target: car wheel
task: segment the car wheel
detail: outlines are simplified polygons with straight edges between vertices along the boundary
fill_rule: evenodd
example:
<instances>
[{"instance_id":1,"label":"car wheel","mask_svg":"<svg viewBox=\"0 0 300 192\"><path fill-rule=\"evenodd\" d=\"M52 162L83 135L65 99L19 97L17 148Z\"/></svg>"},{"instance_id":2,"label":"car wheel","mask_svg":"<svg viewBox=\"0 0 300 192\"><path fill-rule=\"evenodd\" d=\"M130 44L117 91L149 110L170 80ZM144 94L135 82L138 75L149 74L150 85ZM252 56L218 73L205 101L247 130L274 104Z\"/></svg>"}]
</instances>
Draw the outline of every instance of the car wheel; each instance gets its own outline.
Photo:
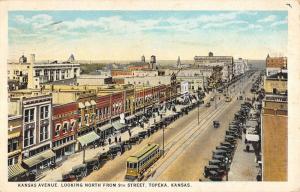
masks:
<instances>
[{"instance_id":1,"label":"car wheel","mask_svg":"<svg viewBox=\"0 0 300 192\"><path fill-rule=\"evenodd\" d=\"M93 168L93 170L98 170L100 166L99 165L95 165Z\"/></svg>"},{"instance_id":2,"label":"car wheel","mask_svg":"<svg viewBox=\"0 0 300 192\"><path fill-rule=\"evenodd\" d=\"M121 152L117 152L117 156L121 156Z\"/></svg>"}]
</instances>

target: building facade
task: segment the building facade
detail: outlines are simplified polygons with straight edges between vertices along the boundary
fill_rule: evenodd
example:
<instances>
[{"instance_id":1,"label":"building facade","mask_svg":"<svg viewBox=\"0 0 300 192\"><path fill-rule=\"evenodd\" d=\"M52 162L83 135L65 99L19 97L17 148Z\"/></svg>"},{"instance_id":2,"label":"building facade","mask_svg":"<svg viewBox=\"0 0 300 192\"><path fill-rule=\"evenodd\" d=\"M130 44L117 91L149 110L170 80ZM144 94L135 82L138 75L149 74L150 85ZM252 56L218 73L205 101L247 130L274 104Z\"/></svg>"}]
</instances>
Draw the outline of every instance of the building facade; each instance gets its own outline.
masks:
<instances>
[{"instance_id":1,"label":"building facade","mask_svg":"<svg viewBox=\"0 0 300 192\"><path fill-rule=\"evenodd\" d=\"M285 72L287 69L287 57L270 57L269 54L266 58L266 75L268 76L273 75L280 72Z\"/></svg>"},{"instance_id":2,"label":"building facade","mask_svg":"<svg viewBox=\"0 0 300 192\"><path fill-rule=\"evenodd\" d=\"M52 95L38 95L40 96L28 97L22 98L23 130L22 129L23 143L22 149L23 147L22 155L23 163L26 168L30 170L41 171L45 168L49 167L50 162L54 160L55 155L51 149L52 147L52 133L51 129L52 125Z\"/></svg>"},{"instance_id":3,"label":"building facade","mask_svg":"<svg viewBox=\"0 0 300 192\"><path fill-rule=\"evenodd\" d=\"M20 164L22 159L22 154L21 156L22 148L22 144L23 146L22 139L22 115L12 115L8 117L8 166L10 166L16 164Z\"/></svg>"},{"instance_id":4,"label":"building facade","mask_svg":"<svg viewBox=\"0 0 300 192\"><path fill-rule=\"evenodd\" d=\"M78 113L78 109L76 101L71 103L69 103L61 105L54 105L53 107L52 122L52 141L53 151L55 152L56 156L56 161L61 161L64 157L72 154L75 152L76 136L77 128L78 124L77 121L79 116Z\"/></svg>"},{"instance_id":5,"label":"building facade","mask_svg":"<svg viewBox=\"0 0 300 192\"><path fill-rule=\"evenodd\" d=\"M224 63L224 67L223 68L224 74L226 74L226 81L231 81L234 75L233 72L233 63L234 65L233 57L231 56L214 56L210 51L209 56L195 56L194 59L194 65L197 66L205 65L209 65L213 63Z\"/></svg>"}]
</instances>

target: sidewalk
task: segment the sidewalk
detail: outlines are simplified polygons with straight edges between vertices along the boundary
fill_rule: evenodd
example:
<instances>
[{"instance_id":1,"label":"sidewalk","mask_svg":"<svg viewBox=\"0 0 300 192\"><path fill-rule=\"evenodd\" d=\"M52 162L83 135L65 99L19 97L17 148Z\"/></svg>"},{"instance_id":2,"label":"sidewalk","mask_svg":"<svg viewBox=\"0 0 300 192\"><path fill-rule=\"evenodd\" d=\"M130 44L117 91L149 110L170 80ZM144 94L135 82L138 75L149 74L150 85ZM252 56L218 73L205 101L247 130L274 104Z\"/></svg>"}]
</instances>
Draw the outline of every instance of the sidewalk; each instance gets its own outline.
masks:
<instances>
[{"instance_id":1,"label":"sidewalk","mask_svg":"<svg viewBox=\"0 0 300 192\"><path fill-rule=\"evenodd\" d=\"M256 181L256 177L258 172L258 169L259 168L255 167L259 165L255 162L255 154L251 144L250 147L250 152L246 152L244 151L246 148L246 144L244 143L245 137L244 133L242 139L243 140L238 139L237 146L233 160L230 169L228 177L229 181Z\"/></svg>"}]
</instances>

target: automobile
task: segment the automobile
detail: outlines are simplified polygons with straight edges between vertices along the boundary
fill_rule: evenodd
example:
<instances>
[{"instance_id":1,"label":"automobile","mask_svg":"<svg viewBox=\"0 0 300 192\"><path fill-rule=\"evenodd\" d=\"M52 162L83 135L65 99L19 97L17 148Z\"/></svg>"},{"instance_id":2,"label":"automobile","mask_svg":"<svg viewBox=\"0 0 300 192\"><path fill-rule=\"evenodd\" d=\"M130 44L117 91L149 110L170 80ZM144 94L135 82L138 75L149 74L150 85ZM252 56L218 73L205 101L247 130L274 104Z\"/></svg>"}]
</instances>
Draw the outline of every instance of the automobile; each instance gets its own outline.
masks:
<instances>
[{"instance_id":1,"label":"automobile","mask_svg":"<svg viewBox=\"0 0 300 192\"><path fill-rule=\"evenodd\" d=\"M115 144L109 147L109 152L108 150L109 155L113 158L117 156L120 156L124 151L122 150L122 146L119 144Z\"/></svg>"},{"instance_id":2,"label":"automobile","mask_svg":"<svg viewBox=\"0 0 300 192\"><path fill-rule=\"evenodd\" d=\"M212 152L212 156L217 155L228 156L229 155L227 151L220 149L218 150L216 150Z\"/></svg>"},{"instance_id":3,"label":"automobile","mask_svg":"<svg viewBox=\"0 0 300 192\"><path fill-rule=\"evenodd\" d=\"M229 135L225 135L225 141L231 143L231 144L235 144L236 142L236 138L233 136Z\"/></svg>"},{"instance_id":4,"label":"automobile","mask_svg":"<svg viewBox=\"0 0 300 192\"><path fill-rule=\"evenodd\" d=\"M231 102L232 98L228 96L226 96L225 101L226 102Z\"/></svg>"},{"instance_id":5,"label":"automobile","mask_svg":"<svg viewBox=\"0 0 300 192\"><path fill-rule=\"evenodd\" d=\"M139 137L144 139L145 138L146 138L148 134L147 135L147 131L142 131L138 133Z\"/></svg>"},{"instance_id":6,"label":"automobile","mask_svg":"<svg viewBox=\"0 0 300 192\"><path fill-rule=\"evenodd\" d=\"M211 106L210 102L207 102L205 106L206 107L210 107Z\"/></svg>"},{"instance_id":7,"label":"automobile","mask_svg":"<svg viewBox=\"0 0 300 192\"><path fill-rule=\"evenodd\" d=\"M239 96L239 100L243 100L243 96Z\"/></svg>"},{"instance_id":8,"label":"automobile","mask_svg":"<svg viewBox=\"0 0 300 192\"><path fill-rule=\"evenodd\" d=\"M204 169L204 174L203 172L204 177L207 177L205 178L212 176L210 175L224 175L224 170L222 170L219 166L215 165L207 165L209 166L205 166ZM213 171L214 171L213 174L210 172Z\"/></svg>"},{"instance_id":9,"label":"automobile","mask_svg":"<svg viewBox=\"0 0 300 192\"><path fill-rule=\"evenodd\" d=\"M209 165L214 165L218 166L222 169L224 170L226 167L226 166L222 161L215 159L209 161Z\"/></svg>"},{"instance_id":10,"label":"automobile","mask_svg":"<svg viewBox=\"0 0 300 192\"><path fill-rule=\"evenodd\" d=\"M98 170L104 163L104 161L99 161L99 158L97 157L93 157L95 158L91 158L87 160L85 160L85 163L87 167L87 171L90 172L92 172L94 170Z\"/></svg>"},{"instance_id":11,"label":"automobile","mask_svg":"<svg viewBox=\"0 0 300 192\"><path fill-rule=\"evenodd\" d=\"M101 152L97 154L99 155L97 156L99 161L103 161L105 163L107 161L111 159L111 157L108 152L102 152L104 153Z\"/></svg>"},{"instance_id":12,"label":"automobile","mask_svg":"<svg viewBox=\"0 0 300 192\"><path fill-rule=\"evenodd\" d=\"M219 128L220 126L220 122L218 121L213 121L213 124L214 128Z\"/></svg>"},{"instance_id":13,"label":"automobile","mask_svg":"<svg viewBox=\"0 0 300 192\"><path fill-rule=\"evenodd\" d=\"M219 146L218 147L217 145L216 150L224 150L228 152L232 153L233 149L229 146L221 145Z\"/></svg>"},{"instance_id":14,"label":"automobile","mask_svg":"<svg viewBox=\"0 0 300 192\"><path fill-rule=\"evenodd\" d=\"M140 138L138 134L136 134L134 135L129 138L129 143L132 144L136 144L141 142Z\"/></svg>"},{"instance_id":15,"label":"automobile","mask_svg":"<svg viewBox=\"0 0 300 192\"><path fill-rule=\"evenodd\" d=\"M219 160L223 162L225 162L225 156L221 155L213 155L212 158L213 159Z\"/></svg>"},{"instance_id":16,"label":"automobile","mask_svg":"<svg viewBox=\"0 0 300 192\"><path fill-rule=\"evenodd\" d=\"M65 173L63 173L62 178L63 181L68 181L79 180L86 176L87 174L87 165L85 164L81 164L73 167L71 168L73 169Z\"/></svg>"},{"instance_id":17,"label":"automobile","mask_svg":"<svg viewBox=\"0 0 300 192\"><path fill-rule=\"evenodd\" d=\"M215 97L211 97L210 100L210 101L214 101L215 99Z\"/></svg>"},{"instance_id":18,"label":"automobile","mask_svg":"<svg viewBox=\"0 0 300 192\"><path fill-rule=\"evenodd\" d=\"M132 146L129 140L125 140L127 141L123 141L118 144L121 146L123 152L130 150L132 147Z\"/></svg>"}]
</instances>

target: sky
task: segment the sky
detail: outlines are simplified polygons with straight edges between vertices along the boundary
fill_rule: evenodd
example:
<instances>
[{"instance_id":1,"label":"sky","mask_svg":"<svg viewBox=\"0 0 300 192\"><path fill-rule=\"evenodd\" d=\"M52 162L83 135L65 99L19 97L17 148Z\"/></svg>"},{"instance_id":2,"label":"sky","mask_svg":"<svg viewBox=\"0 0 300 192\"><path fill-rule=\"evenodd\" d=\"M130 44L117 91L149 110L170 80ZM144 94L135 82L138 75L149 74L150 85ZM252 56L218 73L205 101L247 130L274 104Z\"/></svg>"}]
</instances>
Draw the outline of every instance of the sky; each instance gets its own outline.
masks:
<instances>
[{"instance_id":1,"label":"sky","mask_svg":"<svg viewBox=\"0 0 300 192\"><path fill-rule=\"evenodd\" d=\"M156 55L158 60L175 60L179 57L185 60L192 60L197 55L207 55L210 51L217 55L226 55L251 59L265 59L266 55L282 56L287 54L287 42L288 34L287 11L10 11L8 19L9 59L18 59L23 53L28 56L35 52L37 60L50 59L67 59L71 53L79 60L139 60L143 54L148 61L151 55Z\"/></svg>"}]
</instances>

